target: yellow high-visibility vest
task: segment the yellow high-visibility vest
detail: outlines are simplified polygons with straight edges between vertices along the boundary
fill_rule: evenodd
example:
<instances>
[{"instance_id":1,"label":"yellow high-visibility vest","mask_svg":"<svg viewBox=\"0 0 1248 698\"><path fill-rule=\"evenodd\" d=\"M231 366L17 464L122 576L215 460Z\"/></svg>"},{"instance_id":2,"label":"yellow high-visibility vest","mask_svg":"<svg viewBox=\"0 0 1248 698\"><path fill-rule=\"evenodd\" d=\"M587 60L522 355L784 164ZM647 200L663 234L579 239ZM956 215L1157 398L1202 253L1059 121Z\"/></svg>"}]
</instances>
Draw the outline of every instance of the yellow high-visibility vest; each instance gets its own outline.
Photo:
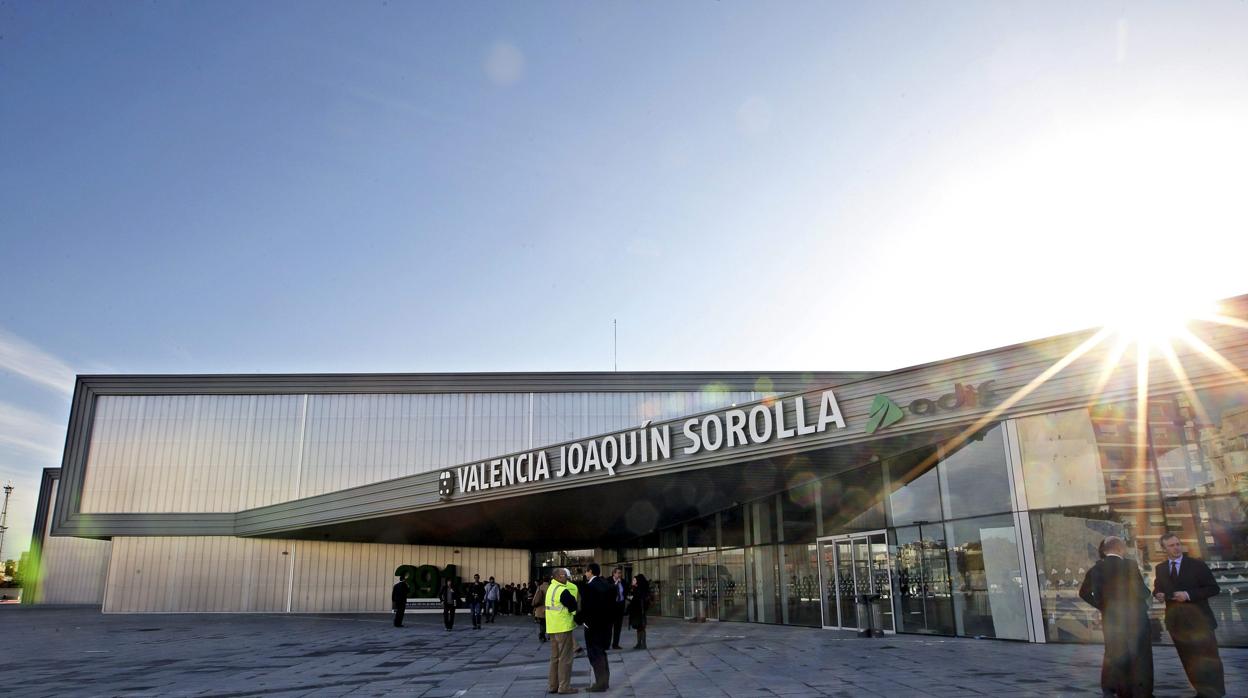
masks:
<instances>
[{"instance_id":1,"label":"yellow high-visibility vest","mask_svg":"<svg viewBox=\"0 0 1248 698\"><path fill-rule=\"evenodd\" d=\"M558 600L566 589L576 600L580 594L575 584L570 583L562 584L555 580L552 580L546 594L545 603L545 621L547 633L559 633L572 631L576 627L573 618L573 613Z\"/></svg>"}]
</instances>

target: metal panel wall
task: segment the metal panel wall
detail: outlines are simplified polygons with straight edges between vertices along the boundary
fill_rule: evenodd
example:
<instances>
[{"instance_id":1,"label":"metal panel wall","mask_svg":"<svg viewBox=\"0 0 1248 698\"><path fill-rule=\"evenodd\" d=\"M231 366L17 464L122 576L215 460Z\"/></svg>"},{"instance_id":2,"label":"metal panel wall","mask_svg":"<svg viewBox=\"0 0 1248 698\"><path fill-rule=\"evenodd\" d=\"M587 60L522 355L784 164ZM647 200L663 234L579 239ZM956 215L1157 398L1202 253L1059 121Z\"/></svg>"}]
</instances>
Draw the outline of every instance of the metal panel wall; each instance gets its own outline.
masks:
<instances>
[{"instance_id":1,"label":"metal panel wall","mask_svg":"<svg viewBox=\"0 0 1248 698\"><path fill-rule=\"evenodd\" d=\"M430 564L441 568L454 563L461 578L470 579L473 574L480 574L484 580L492 575L501 583L527 581L529 570L529 552L522 550L469 548L434 546L342 543L336 542L298 541L295 545L295 571L291 608L292 612L385 612L390 609L389 592L395 580L393 573L398 566L405 564Z\"/></svg>"},{"instance_id":2,"label":"metal panel wall","mask_svg":"<svg viewBox=\"0 0 1248 698\"><path fill-rule=\"evenodd\" d=\"M661 420L759 398L759 392L708 390L695 392L663 392L247 395L108 395L97 397L82 497L83 513L234 512L435 470L491 456L635 426L646 420Z\"/></svg>"},{"instance_id":3,"label":"metal panel wall","mask_svg":"<svg viewBox=\"0 0 1248 698\"><path fill-rule=\"evenodd\" d=\"M52 518L48 515L40 551L40 574L35 603L50 604L98 604L102 601L112 547L110 542L70 537L54 537L49 534ZM55 502L56 489L60 482L53 481L50 502Z\"/></svg>"},{"instance_id":4,"label":"metal panel wall","mask_svg":"<svg viewBox=\"0 0 1248 698\"><path fill-rule=\"evenodd\" d=\"M457 564L460 575L469 579L473 573L496 577L502 583L527 580L530 554L522 550L441 547L216 537L117 537L103 602L104 612L287 612L388 612L389 592L394 582L393 572L400 564Z\"/></svg>"},{"instance_id":5,"label":"metal panel wall","mask_svg":"<svg viewBox=\"0 0 1248 698\"><path fill-rule=\"evenodd\" d=\"M230 512L293 499L297 477L304 398L298 395L234 396L102 396L97 399L82 500L82 512Z\"/></svg>"},{"instance_id":6,"label":"metal panel wall","mask_svg":"<svg viewBox=\"0 0 1248 698\"><path fill-rule=\"evenodd\" d=\"M645 420L659 421L760 399L770 394L747 391L706 390L695 392L643 392L535 393L533 412L533 447L566 441L635 427ZM478 457L503 454L509 451L494 451Z\"/></svg>"},{"instance_id":7,"label":"metal panel wall","mask_svg":"<svg viewBox=\"0 0 1248 698\"><path fill-rule=\"evenodd\" d=\"M104 612L285 612L290 570L289 541L224 537L119 537L113 539L114 551L103 607Z\"/></svg>"}]
</instances>

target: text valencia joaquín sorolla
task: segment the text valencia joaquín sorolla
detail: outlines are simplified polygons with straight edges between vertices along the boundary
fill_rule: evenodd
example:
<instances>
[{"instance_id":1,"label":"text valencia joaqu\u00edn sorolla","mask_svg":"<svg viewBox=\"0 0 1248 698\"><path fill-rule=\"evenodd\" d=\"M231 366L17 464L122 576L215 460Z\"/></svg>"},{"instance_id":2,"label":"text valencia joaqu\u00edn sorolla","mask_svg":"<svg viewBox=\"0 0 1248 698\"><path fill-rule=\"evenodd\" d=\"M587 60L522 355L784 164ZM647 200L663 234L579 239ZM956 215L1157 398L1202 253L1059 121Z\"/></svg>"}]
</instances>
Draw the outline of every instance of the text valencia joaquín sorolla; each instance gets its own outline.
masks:
<instances>
[{"instance_id":1,"label":"text valencia joaqu\u00edn sorolla","mask_svg":"<svg viewBox=\"0 0 1248 698\"><path fill-rule=\"evenodd\" d=\"M617 468L666 460L672 457L671 424L653 426L647 421L636 429L560 446L557 465L552 470L546 450L538 450L454 468L456 491L475 492L525 483L601 471L613 477ZM690 443L681 450L687 455L793 438L824 432L830 427L845 428L845 422L832 390L821 393L818 416L813 423L807 421L804 396L800 396L754 405L747 410L735 408L685 420L680 429ZM792 424L786 422L786 405L792 407ZM444 471L441 484L445 493L449 471Z\"/></svg>"}]
</instances>

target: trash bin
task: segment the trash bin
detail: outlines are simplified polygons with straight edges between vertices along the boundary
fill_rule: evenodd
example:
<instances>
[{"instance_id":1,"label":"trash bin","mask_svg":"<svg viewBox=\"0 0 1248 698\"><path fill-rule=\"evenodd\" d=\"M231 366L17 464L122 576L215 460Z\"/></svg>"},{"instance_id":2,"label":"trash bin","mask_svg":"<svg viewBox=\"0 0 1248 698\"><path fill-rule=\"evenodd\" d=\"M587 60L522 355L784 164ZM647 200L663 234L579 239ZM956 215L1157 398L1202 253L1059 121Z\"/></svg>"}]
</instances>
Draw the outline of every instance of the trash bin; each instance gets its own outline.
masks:
<instances>
[{"instance_id":1,"label":"trash bin","mask_svg":"<svg viewBox=\"0 0 1248 698\"><path fill-rule=\"evenodd\" d=\"M694 622L704 622L707 620L706 611L706 599L700 594L694 596Z\"/></svg>"},{"instance_id":2,"label":"trash bin","mask_svg":"<svg viewBox=\"0 0 1248 698\"><path fill-rule=\"evenodd\" d=\"M883 637L881 612L879 604L880 594L862 594L857 596L857 606L860 628L857 636L862 638Z\"/></svg>"}]
</instances>

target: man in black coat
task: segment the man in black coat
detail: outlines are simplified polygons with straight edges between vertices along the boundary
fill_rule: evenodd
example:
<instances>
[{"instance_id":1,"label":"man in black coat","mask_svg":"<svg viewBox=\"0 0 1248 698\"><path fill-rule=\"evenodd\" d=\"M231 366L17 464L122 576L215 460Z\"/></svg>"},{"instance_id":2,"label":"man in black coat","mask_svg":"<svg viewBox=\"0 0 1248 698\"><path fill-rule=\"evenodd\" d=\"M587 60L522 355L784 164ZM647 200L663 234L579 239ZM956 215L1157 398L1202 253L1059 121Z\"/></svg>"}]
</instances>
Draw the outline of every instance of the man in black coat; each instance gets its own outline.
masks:
<instances>
[{"instance_id":1,"label":"man in black coat","mask_svg":"<svg viewBox=\"0 0 1248 698\"><path fill-rule=\"evenodd\" d=\"M474 629L481 629L482 621L482 612L485 595L485 584L481 582L479 574L474 574L473 581L465 586L465 594L470 608L472 624Z\"/></svg>"},{"instance_id":2,"label":"man in black coat","mask_svg":"<svg viewBox=\"0 0 1248 698\"><path fill-rule=\"evenodd\" d=\"M594 684L587 689L590 692L607 691L609 684L609 667L606 653L611 641L612 626L615 604L615 590L609 581L600 576L601 567L596 563L591 563L587 566L586 583L583 589L581 611L578 620L585 625L584 635L588 658L593 668L595 679Z\"/></svg>"},{"instance_id":3,"label":"man in black coat","mask_svg":"<svg viewBox=\"0 0 1248 698\"><path fill-rule=\"evenodd\" d=\"M408 588L407 583L399 576L399 580L392 589L392 607L394 611L394 616L393 623L395 627L402 627L404 614L406 609L406 601L408 594Z\"/></svg>"},{"instance_id":4,"label":"man in black coat","mask_svg":"<svg viewBox=\"0 0 1248 698\"><path fill-rule=\"evenodd\" d=\"M1168 533L1159 540L1168 558L1156 566L1154 578L1154 594L1157 600L1166 602L1165 624L1178 653L1189 681L1201 698L1219 698L1225 695L1224 673L1214 632L1217 622L1207 600L1220 593L1220 589L1207 565L1201 560L1184 555L1182 542L1174 533Z\"/></svg>"},{"instance_id":5,"label":"man in black coat","mask_svg":"<svg viewBox=\"0 0 1248 698\"><path fill-rule=\"evenodd\" d=\"M1126 547L1122 539L1112 536L1102 541L1101 548L1104 557L1087 572L1079 591L1080 598L1101 612L1104 638L1104 653L1101 674L1102 696L1121 698L1152 698L1153 668L1148 613L1150 599L1148 589L1135 562L1124 559Z\"/></svg>"}]
</instances>

